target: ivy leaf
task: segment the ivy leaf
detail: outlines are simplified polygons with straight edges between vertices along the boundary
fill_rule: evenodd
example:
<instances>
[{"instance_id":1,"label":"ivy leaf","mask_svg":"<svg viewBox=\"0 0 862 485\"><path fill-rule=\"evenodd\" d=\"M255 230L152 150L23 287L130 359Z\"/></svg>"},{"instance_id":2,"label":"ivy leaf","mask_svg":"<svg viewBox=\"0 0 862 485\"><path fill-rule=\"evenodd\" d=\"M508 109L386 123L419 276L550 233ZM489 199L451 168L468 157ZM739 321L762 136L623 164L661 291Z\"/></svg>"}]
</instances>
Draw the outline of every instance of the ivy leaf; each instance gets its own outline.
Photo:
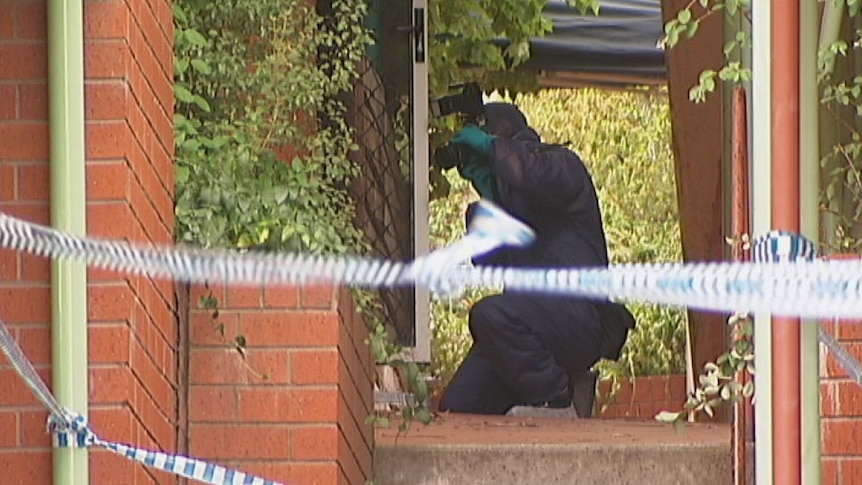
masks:
<instances>
[{"instance_id":1,"label":"ivy leaf","mask_svg":"<svg viewBox=\"0 0 862 485\"><path fill-rule=\"evenodd\" d=\"M188 167L182 166L176 166L175 173L176 183L181 185L187 183L190 171Z\"/></svg>"},{"instance_id":2,"label":"ivy leaf","mask_svg":"<svg viewBox=\"0 0 862 485\"><path fill-rule=\"evenodd\" d=\"M211 108L209 104L203 97L196 95L193 96L194 104L196 105L204 111L208 113L211 112Z\"/></svg>"},{"instance_id":3,"label":"ivy leaf","mask_svg":"<svg viewBox=\"0 0 862 485\"><path fill-rule=\"evenodd\" d=\"M186 103L191 103L195 101L195 97L184 85L180 84L175 84L174 90L176 98L180 101Z\"/></svg>"},{"instance_id":4,"label":"ivy leaf","mask_svg":"<svg viewBox=\"0 0 862 485\"><path fill-rule=\"evenodd\" d=\"M424 407L420 407L416 412L415 416L417 420L426 425L430 423L432 418L430 411Z\"/></svg>"},{"instance_id":5,"label":"ivy leaf","mask_svg":"<svg viewBox=\"0 0 862 485\"><path fill-rule=\"evenodd\" d=\"M657 421L665 423L672 423L678 420L682 417L683 413L679 412L674 412L662 411L656 415L654 419Z\"/></svg>"},{"instance_id":6,"label":"ivy leaf","mask_svg":"<svg viewBox=\"0 0 862 485\"><path fill-rule=\"evenodd\" d=\"M187 59L178 58L175 63L175 74L180 76L186 72L189 66L189 60Z\"/></svg>"},{"instance_id":7,"label":"ivy leaf","mask_svg":"<svg viewBox=\"0 0 862 485\"><path fill-rule=\"evenodd\" d=\"M692 13L690 9L686 8L687 9L680 10L677 15L677 20L678 20L680 24L686 24L690 21L692 17Z\"/></svg>"},{"instance_id":8,"label":"ivy leaf","mask_svg":"<svg viewBox=\"0 0 862 485\"><path fill-rule=\"evenodd\" d=\"M287 198L289 194L289 189L286 187L276 187L274 194L274 199L277 204L282 204Z\"/></svg>"},{"instance_id":9,"label":"ivy leaf","mask_svg":"<svg viewBox=\"0 0 862 485\"><path fill-rule=\"evenodd\" d=\"M191 67L197 71L205 75L209 75L212 71L208 63L200 59L194 59L190 61L184 60L188 66L189 61L191 66Z\"/></svg>"},{"instance_id":10,"label":"ivy leaf","mask_svg":"<svg viewBox=\"0 0 862 485\"><path fill-rule=\"evenodd\" d=\"M701 22L692 22L687 24L686 36L691 39L697 33L700 23Z\"/></svg>"},{"instance_id":11,"label":"ivy leaf","mask_svg":"<svg viewBox=\"0 0 862 485\"><path fill-rule=\"evenodd\" d=\"M736 15L739 6L737 0L727 0L726 7L726 8L728 15L732 16Z\"/></svg>"},{"instance_id":12,"label":"ivy leaf","mask_svg":"<svg viewBox=\"0 0 862 485\"><path fill-rule=\"evenodd\" d=\"M206 38L202 34L196 30L190 28L183 31L183 36L186 41L193 45L198 47L202 47L206 46L207 42Z\"/></svg>"}]
</instances>

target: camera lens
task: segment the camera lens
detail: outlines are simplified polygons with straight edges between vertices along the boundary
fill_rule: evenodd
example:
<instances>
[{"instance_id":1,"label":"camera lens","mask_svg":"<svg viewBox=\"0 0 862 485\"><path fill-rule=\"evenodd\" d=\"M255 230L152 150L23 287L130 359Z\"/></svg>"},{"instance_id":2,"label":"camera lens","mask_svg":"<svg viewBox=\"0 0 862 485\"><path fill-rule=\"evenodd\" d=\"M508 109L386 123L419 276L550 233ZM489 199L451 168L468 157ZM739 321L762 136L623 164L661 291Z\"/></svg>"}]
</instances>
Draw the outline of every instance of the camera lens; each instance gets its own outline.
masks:
<instances>
[{"instance_id":1,"label":"camera lens","mask_svg":"<svg viewBox=\"0 0 862 485\"><path fill-rule=\"evenodd\" d=\"M434 157L434 164L444 170L448 170L460 165L462 158L462 151L458 145L447 144L438 148L435 152Z\"/></svg>"}]
</instances>

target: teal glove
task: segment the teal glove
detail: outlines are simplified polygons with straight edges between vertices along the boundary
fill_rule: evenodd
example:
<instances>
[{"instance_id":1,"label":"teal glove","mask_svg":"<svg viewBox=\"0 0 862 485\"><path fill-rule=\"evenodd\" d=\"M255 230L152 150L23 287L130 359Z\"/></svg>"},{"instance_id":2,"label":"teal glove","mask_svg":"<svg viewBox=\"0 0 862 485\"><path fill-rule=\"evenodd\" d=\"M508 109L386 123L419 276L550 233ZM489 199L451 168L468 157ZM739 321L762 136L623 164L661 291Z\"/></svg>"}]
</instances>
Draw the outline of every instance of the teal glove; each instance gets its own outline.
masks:
<instances>
[{"instance_id":1,"label":"teal glove","mask_svg":"<svg viewBox=\"0 0 862 485\"><path fill-rule=\"evenodd\" d=\"M465 163L458 166L458 171L462 178L469 180L472 186L483 199L496 200L496 182L491 168L486 164L482 163L478 156L473 156Z\"/></svg>"},{"instance_id":2,"label":"teal glove","mask_svg":"<svg viewBox=\"0 0 862 485\"><path fill-rule=\"evenodd\" d=\"M490 155L492 147L492 142L495 137L486 133L480 128L474 125L468 125L458 132L450 143L465 145L469 147L477 153L486 157Z\"/></svg>"}]
</instances>

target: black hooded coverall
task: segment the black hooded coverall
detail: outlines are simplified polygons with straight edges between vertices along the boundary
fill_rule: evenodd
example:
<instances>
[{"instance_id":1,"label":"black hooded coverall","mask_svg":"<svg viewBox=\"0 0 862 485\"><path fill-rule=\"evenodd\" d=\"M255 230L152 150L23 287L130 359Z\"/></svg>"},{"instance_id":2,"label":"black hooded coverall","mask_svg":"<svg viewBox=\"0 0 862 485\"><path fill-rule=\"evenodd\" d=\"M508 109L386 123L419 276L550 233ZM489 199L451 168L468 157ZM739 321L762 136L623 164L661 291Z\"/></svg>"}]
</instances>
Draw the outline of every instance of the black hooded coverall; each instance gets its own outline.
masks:
<instances>
[{"instance_id":1,"label":"black hooded coverall","mask_svg":"<svg viewBox=\"0 0 862 485\"><path fill-rule=\"evenodd\" d=\"M469 327L474 343L441 399L440 410L479 414L504 414L515 405L541 405L569 393L570 377L587 372L603 355L603 331L600 315L603 303L567 296L506 292L479 300L470 310ZM498 136L493 140L489 163L496 180L497 194L495 202L509 213L532 227L537 235L533 244L524 248L503 248L476 260L476 264L539 268L608 266L608 252L596 191L589 173L579 157L567 148L542 144L518 108L506 103L485 104L486 132ZM616 343L616 357L628 331ZM466 214L469 223L472 206Z\"/></svg>"}]
</instances>

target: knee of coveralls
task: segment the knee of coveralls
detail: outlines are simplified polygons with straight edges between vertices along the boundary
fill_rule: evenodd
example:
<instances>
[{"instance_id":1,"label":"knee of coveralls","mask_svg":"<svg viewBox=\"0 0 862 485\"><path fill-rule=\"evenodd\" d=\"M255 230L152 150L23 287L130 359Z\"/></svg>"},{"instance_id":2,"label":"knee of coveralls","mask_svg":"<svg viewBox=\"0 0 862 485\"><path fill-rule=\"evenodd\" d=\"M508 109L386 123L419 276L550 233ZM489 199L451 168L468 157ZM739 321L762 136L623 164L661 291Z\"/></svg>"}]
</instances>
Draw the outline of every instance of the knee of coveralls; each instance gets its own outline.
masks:
<instances>
[{"instance_id":1,"label":"knee of coveralls","mask_svg":"<svg viewBox=\"0 0 862 485\"><path fill-rule=\"evenodd\" d=\"M550 348L544 343L539 332L528 323L533 319L542 317L526 314L522 308L525 299L511 294L502 294L487 297L479 301L471 308L468 323L475 343L484 349L497 375L502 379L527 402L537 402L555 397L567 384L568 378L564 369L555 359Z\"/></svg>"},{"instance_id":2,"label":"knee of coveralls","mask_svg":"<svg viewBox=\"0 0 862 485\"><path fill-rule=\"evenodd\" d=\"M492 295L483 298L473 304L469 311L468 318L468 327L474 342L478 342L486 338L494 338L487 335L494 332L495 327L502 318L496 302L500 295Z\"/></svg>"}]
</instances>

